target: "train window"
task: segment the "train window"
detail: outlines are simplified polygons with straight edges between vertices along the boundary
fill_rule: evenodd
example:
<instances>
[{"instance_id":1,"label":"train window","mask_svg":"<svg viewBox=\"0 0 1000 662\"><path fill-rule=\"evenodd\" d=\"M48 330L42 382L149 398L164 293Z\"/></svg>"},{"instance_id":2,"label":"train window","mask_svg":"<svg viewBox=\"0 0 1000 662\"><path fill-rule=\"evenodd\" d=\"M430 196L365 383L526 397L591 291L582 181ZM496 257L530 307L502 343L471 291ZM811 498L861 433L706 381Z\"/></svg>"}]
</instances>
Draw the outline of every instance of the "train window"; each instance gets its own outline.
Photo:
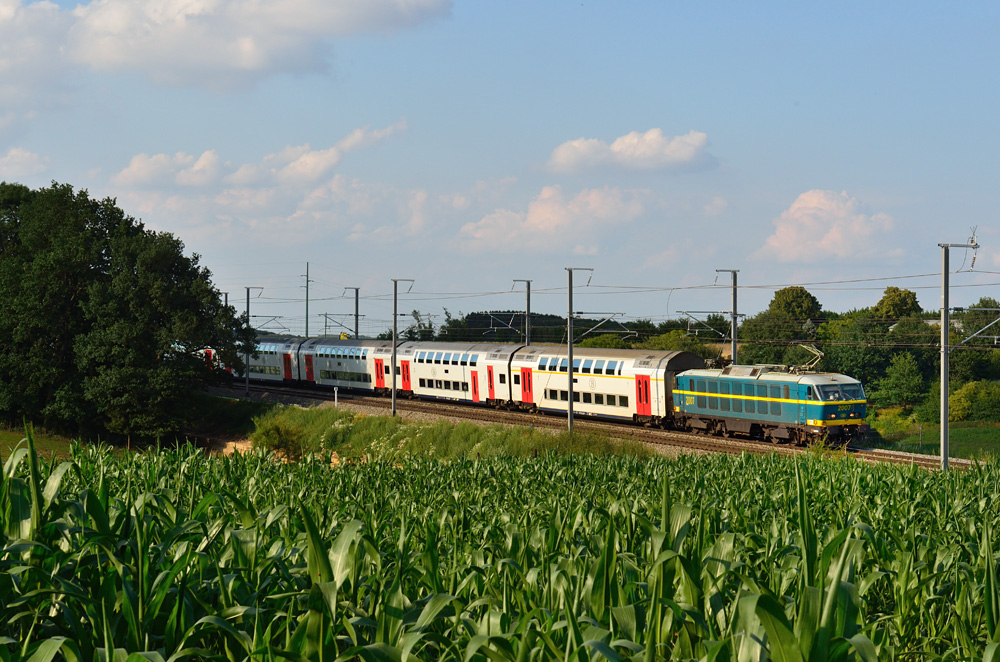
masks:
<instances>
[{"instance_id":1,"label":"train window","mask_svg":"<svg viewBox=\"0 0 1000 662\"><path fill-rule=\"evenodd\" d=\"M603 405L604 403L604 395L602 394L594 394L594 403L598 405Z\"/></svg>"},{"instance_id":2,"label":"train window","mask_svg":"<svg viewBox=\"0 0 1000 662\"><path fill-rule=\"evenodd\" d=\"M390 374L390 366L388 365L384 365L384 374Z\"/></svg>"},{"instance_id":3,"label":"train window","mask_svg":"<svg viewBox=\"0 0 1000 662\"><path fill-rule=\"evenodd\" d=\"M700 379L695 382L695 391L700 394L707 392L707 387L704 379ZM698 408L705 409L707 406L707 398L703 395L698 395L696 405Z\"/></svg>"},{"instance_id":4,"label":"train window","mask_svg":"<svg viewBox=\"0 0 1000 662\"><path fill-rule=\"evenodd\" d=\"M602 374L605 363L605 361L601 360L597 360L594 365L594 374Z\"/></svg>"},{"instance_id":5,"label":"train window","mask_svg":"<svg viewBox=\"0 0 1000 662\"><path fill-rule=\"evenodd\" d=\"M536 370L545 370L547 365L547 361L548 361L547 357L540 357L538 363Z\"/></svg>"},{"instance_id":6,"label":"train window","mask_svg":"<svg viewBox=\"0 0 1000 662\"><path fill-rule=\"evenodd\" d=\"M717 410L719 407L719 403L718 405L719 398L715 397L708 397L708 408L711 410ZM714 394L718 393L718 384L715 380L707 382L708 391L710 394Z\"/></svg>"},{"instance_id":7,"label":"train window","mask_svg":"<svg viewBox=\"0 0 1000 662\"><path fill-rule=\"evenodd\" d=\"M790 398L790 387L787 385L783 385L782 389L783 393L783 399L785 399L786 400Z\"/></svg>"},{"instance_id":8,"label":"train window","mask_svg":"<svg viewBox=\"0 0 1000 662\"><path fill-rule=\"evenodd\" d=\"M469 390L469 383L467 382L462 382L462 391L464 392L468 392Z\"/></svg>"},{"instance_id":9,"label":"train window","mask_svg":"<svg viewBox=\"0 0 1000 662\"><path fill-rule=\"evenodd\" d=\"M585 360L581 369L581 372L585 374L590 374L593 363L593 359Z\"/></svg>"},{"instance_id":10,"label":"train window","mask_svg":"<svg viewBox=\"0 0 1000 662\"><path fill-rule=\"evenodd\" d=\"M629 405L629 398L626 396L618 396L619 406L626 407L630 406Z\"/></svg>"},{"instance_id":11,"label":"train window","mask_svg":"<svg viewBox=\"0 0 1000 662\"><path fill-rule=\"evenodd\" d=\"M560 361L559 370L562 372L568 372L568 359L563 359Z\"/></svg>"},{"instance_id":12,"label":"train window","mask_svg":"<svg viewBox=\"0 0 1000 662\"><path fill-rule=\"evenodd\" d=\"M453 383L452 381L453 390L457 390L456 391L460 390L460 382L456 381L454 381Z\"/></svg>"},{"instance_id":13,"label":"train window","mask_svg":"<svg viewBox=\"0 0 1000 662\"><path fill-rule=\"evenodd\" d=\"M583 402L584 403L588 404L592 402L592 394L590 393L586 393L586 392L582 394Z\"/></svg>"},{"instance_id":14,"label":"train window","mask_svg":"<svg viewBox=\"0 0 1000 662\"><path fill-rule=\"evenodd\" d=\"M770 385L770 396L772 400L770 404L770 414L776 416L781 414L781 403L776 399L780 398L781 388L777 385Z\"/></svg>"},{"instance_id":15,"label":"train window","mask_svg":"<svg viewBox=\"0 0 1000 662\"><path fill-rule=\"evenodd\" d=\"M574 391L573 396L573 401L578 403L579 401L580 403L580 392L576 391Z\"/></svg>"},{"instance_id":16,"label":"train window","mask_svg":"<svg viewBox=\"0 0 1000 662\"><path fill-rule=\"evenodd\" d=\"M362 353L362 359L366 359L367 357L368 351L366 348Z\"/></svg>"},{"instance_id":17,"label":"train window","mask_svg":"<svg viewBox=\"0 0 1000 662\"><path fill-rule=\"evenodd\" d=\"M560 400L563 401L568 401L568 391L564 390L560 390Z\"/></svg>"},{"instance_id":18,"label":"train window","mask_svg":"<svg viewBox=\"0 0 1000 662\"><path fill-rule=\"evenodd\" d=\"M451 382L449 381L444 381L443 384L445 390L451 390Z\"/></svg>"},{"instance_id":19,"label":"train window","mask_svg":"<svg viewBox=\"0 0 1000 662\"><path fill-rule=\"evenodd\" d=\"M863 400L865 397L861 384L844 384L842 387L843 393L846 400Z\"/></svg>"},{"instance_id":20,"label":"train window","mask_svg":"<svg viewBox=\"0 0 1000 662\"><path fill-rule=\"evenodd\" d=\"M442 359L443 353L438 351L435 355L434 362L436 364L440 364Z\"/></svg>"},{"instance_id":21,"label":"train window","mask_svg":"<svg viewBox=\"0 0 1000 662\"><path fill-rule=\"evenodd\" d=\"M613 361L608 361L606 369L605 374L610 375L614 375L616 366L617 366L617 362Z\"/></svg>"},{"instance_id":22,"label":"train window","mask_svg":"<svg viewBox=\"0 0 1000 662\"><path fill-rule=\"evenodd\" d=\"M465 353L461 355L461 360L460 365L464 366L468 365L470 355L466 353Z\"/></svg>"},{"instance_id":23,"label":"train window","mask_svg":"<svg viewBox=\"0 0 1000 662\"><path fill-rule=\"evenodd\" d=\"M518 385L520 384L520 375L516 373L513 376L513 384Z\"/></svg>"},{"instance_id":24,"label":"train window","mask_svg":"<svg viewBox=\"0 0 1000 662\"><path fill-rule=\"evenodd\" d=\"M732 411L736 413L743 413L743 400L735 397L732 401ZM735 390L735 384L734 387Z\"/></svg>"},{"instance_id":25,"label":"train window","mask_svg":"<svg viewBox=\"0 0 1000 662\"><path fill-rule=\"evenodd\" d=\"M806 399L809 400L815 400L814 395L813 388L812 386L808 386L806 390Z\"/></svg>"},{"instance_id":26,"label":"train window","mask_svg":"<svg viewBox=\"0 0 1000 662\"><path fill-rule=\"evenodd\" d=\"M451 361L451 353L445 353L443 357L442 363L445 364L449 364Z\"/></svg>"},{"instance_id":27,"label":"train window","mask_svg":"<svg viewBox=\"0 0 1000 662\"><path fill-rule=\"evenodd\" d=\"M574 372L579 372L581 364L581 360L579 359L574 359L573 364L573 368Z\"/></svg>"},{"instance_id":28,"label":"train window","mask_svg":"<svg viewBox=\"0 0 1000 662\"><path fill-rule=\"evenodd\" d=\"M470 359L470 365L475 366L477 365L478 361L479 355L473 354Z\"/></svg>"},{"instance_id":29,"label":"train window","mask_svg":"<svg viewBox=\"0 0 1000 662\"><path fill-rule=\"evenodd\" d=\"M505 384L506 382L506 374L504 373L500 373L499 376L499 383L501 384Z\"/></svg>"},{"instance_id":30,"label":"train window","mask_svg":"<svg viewBox=\"0 0 1000 662\"><path fill-rule=\"evenodd\" d=\"M743 391L742 390L742 383L738 382L734 382L731 384L732 390L732 395L742 395Z\"/></svg>"},{"instance_id":31,"label":"train window","mask_svg":"<svg viewBox=\"0 0 1000 662\"><path fill-rule=\"evenodd\" d=\"M460 356L458 353L454 353L452 356L451 364L454 365L459 365L459 360Z\"/></svg>"},{"instance_id":32,"label":"train window","mask_svg":"<svg viewBox=\"0 0 1000 662\"><path fill-rule=\"evenodd\" d=\"M443 388L442 381L440 380L435 380L435 388L440 389L442 389Z\"/></svg>"},{"instance_id":33,"label":"train window","mask_svg":"<svg viewBox=\"0 0 1000 662\"><path fill-rule=\"evenodd\" d=\"M730 405L731 401L729 397L720 398L720 411L730 411ZM721 382L719 385L719 390L721 395L729 395L730 391L730 384L727 382Z\"/></svg>"}]
</instances>

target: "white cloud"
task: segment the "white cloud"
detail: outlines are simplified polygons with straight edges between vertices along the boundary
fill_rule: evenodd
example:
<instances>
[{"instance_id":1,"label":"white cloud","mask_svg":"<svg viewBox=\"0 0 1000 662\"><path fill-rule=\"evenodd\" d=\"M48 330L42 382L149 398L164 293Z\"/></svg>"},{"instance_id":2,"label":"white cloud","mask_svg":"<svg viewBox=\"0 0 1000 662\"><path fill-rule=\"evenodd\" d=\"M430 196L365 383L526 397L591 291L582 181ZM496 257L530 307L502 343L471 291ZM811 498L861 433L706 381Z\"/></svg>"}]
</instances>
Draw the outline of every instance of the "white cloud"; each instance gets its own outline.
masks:
<instances>
[{"instance_id":1,"label":"white cloud","mask_svg":"<svg viewBox=\"0 0 1000 662\"><path fill-rule=\"evenodd\" d=\"M450 13L450 0L228 0L93 0L73 10L73 23L68 35L68 51L75 60L99 71L137 71L162 84L191 84L225 87L242 84L259 76L277 72L313 72L327 69L331 38L367 32L382 32L411 27Z\"/></svg>"},{"instance_id":2,"label":"white cloud","mask_svg":"<svg viewBox=\"0 0 1000 662\"><path fill-rule=\"evenodd\" d=\"M74 68L62 51L66 33L72 21L70 16L53 3L44 1L25 3L20 0L0 0L0 106L9 112L17 110L19 115L43 107L60 107L68 101L70 89L67 85Z\"/></svg>"},{"instance_id":3,"label":"white cloud","mask_svg":"<svg viewBox=\"0 0 1000 662\"><path fill-rule=\"evenodd\" d=\"M113 176L111 180L115 185L134 188L149 187L158 188L171 186L202 187L221 181L238 189L260 187L282 187L303 192L330 174L347 152L368 147L407 127L404 120L383 129L372 131L366 127L351 132L335 146L324 149L314 149L308 144L286 147L279 151L265 156L257 163L235 165L223 163L216 150L207 150L197 157L181 152L173 154L139 154L133 157L128 166Z\"/></svg>"},{"instance_id":4,"label":"white cloud","mask_svg":"<svg viewBox=\"0 0 1000 662\"><path fill-rule=\"evenodd\" d=\"M47 159L39 155L20 148L12 148L4 155L0 157L0 179L15 179L37 174L43 172L47 166Z\"/></svg>"},{"instance_id":5,"label":"white cloud","mask_svg":"<svg viewBox=\"0 0 1000 662\"><path fill-rule=\"evenodd\" d=\"M645 210L637 192L610 188L583 190L571 198L566 198L559 186L547 186L529 205L527 212L519 212L503 209L497 210L478 221L465 224L461 230L461 237L475 247L488 247L492 250L509 251L550 249L552 241L580 241L590 235L600 235L607 228L636 218ZM581 244L577 244L577 250L587 253L590 249Z\"/></svg>"},{"instance_id":6,"label":"white cloud","mask_svg":"<svg viewBox=\"0 0 1000 662\"><path fill-rule=\"evenodd\" d=\"M594 138L579 138L559 145L552 153L548 164L551 171L567 173L602 167L611 167L631 170L690 169L714 165L714 158L708 152L708 138L706 134L693 130L682 136L665 136L660 128L653 128L644 133L632 132L620 137L610 144Z\"/></svg>"},{"instance_id":7,"label":"white cloud","mask_svg":"<svg viewBox=\"0 0 1000 662\"><path fill-rule=\"evenodd\" d=\"M726 199L720 196L715 196L709 203L704 206L703 211L704 215L710 217L718 216L724 213L728 207L728 203Z\"/></svg>"},{"instance_id":8,"label":"white cloud","mask_svg":"<svg viewBox=\"0 0 1000 662\"><path fill-rule=\"evenodd\" d=\"M853 259L880 256L894 257L901 254L901 250L887 250L883 240L894 227L894 219L886 213L867 214L857 200L844 192L838 193L827 190L811 190L800 195L787 210L774 220L775 231L752 257L763 259L775 259L781 262L813 262L819 259Z\"/></svg>"}]
</instances>

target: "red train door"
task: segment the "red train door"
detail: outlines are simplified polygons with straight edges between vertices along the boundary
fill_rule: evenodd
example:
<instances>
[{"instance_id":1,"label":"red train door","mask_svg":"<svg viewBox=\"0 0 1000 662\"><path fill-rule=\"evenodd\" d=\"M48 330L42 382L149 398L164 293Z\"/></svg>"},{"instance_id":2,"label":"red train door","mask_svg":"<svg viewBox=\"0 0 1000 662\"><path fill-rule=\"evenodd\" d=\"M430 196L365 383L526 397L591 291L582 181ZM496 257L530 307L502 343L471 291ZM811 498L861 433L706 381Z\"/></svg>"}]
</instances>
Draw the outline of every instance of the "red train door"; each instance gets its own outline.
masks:
<instances>
[{"instance_id":1,"label":"red train door","mask_svg":"<svg viewBox=\"0 0 1000 662\"><path fill-rule=\"evenodd\" d=\"M531 368L521 368L522 403L533 404L532 376L532 372Z\"/></svg>"},{"instance_id":2,"label":"red train door","mask_svg":"<svg viewBox=\"0 0 1000 662\"><path fill-rule=\"evenodd\" d=\"M385 378L384 363L383 359L374 359L375 369L375 384L376 388L385 388Z\"/></svg>"},{"instance_id":3,"label":"red train door","mask_svg":"<svg viewBox=\"0 0 1000 662\"><path fill-rule=\"evenodd\" d=\"M284 354L283 357L283 370L284 368L283 377L285 380L289 380L293 379L292 370L292 354Z\"/></svg>"},{"instance_id":4,"label":"red train door","mask_svg":"<svg viewBox=\"0 0 1000 662\"><path fill-rule=\"evenodd\" d=\"M411 391L410 365L410 361L401 361L401 368L402 390L407 391Z\"/></svg>"},{"instance_id":5,"label":"red train door","mask_svg":"<svg viewBox=\"0 0 1000 662\"><path fill-rule=\"evenodd\" d=\"M314 378L313 357L312 355L305 355L306 377L306 381L311 382L315 382Z\"/></svg>"},{"instance_id":6,"label":"red train door","mask_svg":"<svg viewBox=\"0 0 1000 662\"><path fill-rule=\"evenodd\" d=\"M635 377L636 394L637 410L637 414L641 416L650 416L652 413L651 409L650 386L650 376L640 376Z\"/></svg>"},{"instance_id":7,"label":"red train door","mask_svg":"<svg viewBox=\"0 0 1000 662\"><path fill-rule=\"evenodd\" d=\"M471 371L471 386L472 398L473 402L479 402L480 400L479 394L478 371Z\"/></svg>"},{"instance_id":8,"label":"red train door","mask_svg":"<svg viewBox=\"0 0 1000 662\"><path fill-rule=\"evenodd\" d=\"M488 393L488 400L495 400L494 380L493 373L493 366L487 366Z\"/></svg>"}]
</instances>

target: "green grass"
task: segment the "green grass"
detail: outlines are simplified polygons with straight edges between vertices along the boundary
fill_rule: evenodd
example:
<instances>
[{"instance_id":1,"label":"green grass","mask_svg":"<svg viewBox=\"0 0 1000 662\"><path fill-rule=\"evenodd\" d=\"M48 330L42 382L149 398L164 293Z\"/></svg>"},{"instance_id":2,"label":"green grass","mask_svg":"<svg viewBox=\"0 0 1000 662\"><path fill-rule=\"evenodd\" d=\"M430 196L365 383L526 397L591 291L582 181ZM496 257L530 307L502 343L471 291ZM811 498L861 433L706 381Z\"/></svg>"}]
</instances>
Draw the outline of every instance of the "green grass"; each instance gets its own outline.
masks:
<instances>
[{"instance_id":1,"label":"green grass","mask_svg":"<svg viewBox=\"0 0 1000 662\"><path fill-rule=\"evenodd\" d=\"M40 458L49 458L53 457L63 459L70 457L70 448L71 442L69 438L57 435L46 434L35 432L34 437L36 451ZM25 430L0 430L0 460L5 461L9 455L21 440L25 439Z\"/></svg>"},{"instance_id":2,"label":"green grass","mask_svg":"<svg viewBox=\"0 0 1000 662\"><path fill-rule=\"evenodd\" d=\"M255 419L256 430L250 435L255 447L279 451L294 459L313 452L335 452L342 457L368 457L390 459L412 456L431 456L439 458L513 456L529 456L552 451L575 453L648 456L652 453L641 444L611 439L603 435L578 432L571 436L567 433L554 434L525 426L481 426L470 423L437 422L433 423L411 423L387 416L368 416L325 406L316 408L276 407Z\"/></svg>"},{"instance_id":3,"label":"green grass","mask_svg":"<svg viewBox=\"0 0 1000 662\"><path fill-rule=\"evenodd\" d=\"M949 425L949 441L950 457L973 459L1000 454L1000 423L982 423L954 422ZM935 455L940 453L940 426L925 424L921 426L915 425L891 447L902 451Z\"/></svg>"}]
</instances>

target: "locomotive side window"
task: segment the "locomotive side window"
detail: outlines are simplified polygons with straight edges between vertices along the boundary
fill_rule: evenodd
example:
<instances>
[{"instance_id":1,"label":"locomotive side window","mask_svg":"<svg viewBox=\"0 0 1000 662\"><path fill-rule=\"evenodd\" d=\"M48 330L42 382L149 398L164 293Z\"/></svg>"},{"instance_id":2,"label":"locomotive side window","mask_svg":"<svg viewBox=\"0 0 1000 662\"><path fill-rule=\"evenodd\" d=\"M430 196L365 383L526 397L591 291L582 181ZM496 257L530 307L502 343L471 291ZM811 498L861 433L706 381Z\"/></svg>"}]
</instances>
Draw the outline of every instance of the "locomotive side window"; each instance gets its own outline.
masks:
<instances>
[{"instance_id":1,"label":"locomotive side window","mask_svg":"<svg viewBox=\"0 0 1000 662\"><path fill-rule=\"evenodd\" d=\"M699 395L707 392L706 380L700 378L696 383L695 391L699 394L697 397L697 407L701 409L705 409L707 405L707 399L705 395Z\"/></svg>"},{"instance_id":2,"label":"locomotive side window","mask_svg":"<svg viewBox=\"0 0 1000 662\"><path fill-rule=\"evenodd\" d=\"M787 384L782 387L783 395L783 399L787 400L788 399L790 398L790 388Z\"/></svg>"},{"instance_id":3,"label":"locomotive side window","mask_svg":"<svg viewBox=\"0 0 1000 662\"><path fill-rule=\"evenodd\" d=\"M717 410L719 407L719 398L715 397L708 397L708 408L711 410ZM713 380L707 382L708 390L709 394L717 394L719 389L718 388L718 383Z\"/></svg>"},{"instance_id":4,"label":"locomotive side window","mask_svg":"<svg viewBox=\"0 0 1000 662\"><path fill-rule=\"evenodd\" d=\"M773 400L770 404L770 411L771 415L778 416L781 414L781 403L776 400L781 397L781 387L777 385L770 385L770 396Z\"/></svg>"},{"instance_id":5,"label":"locomotive side window","mask_svg":"<svg viewBox=\"0 0 1000 662\"><path fill-rule=\"evenodd\" d=\"M721 411L730 411L730 405L731 401L729 397L720 398L720 407ZM721 382L719 385L720 394L725 395L729 395L730 391L730 384L727 382Z\"/></svg>"},{"instance_id":6,"label":"locomotive side window","mask_svg":"<svg viewBox=\"0 0 1000 662\"><path fill-rule=\"evenodd\" d=\"M744 401L738 397L734 397L732 401L732 411L738 413L742 413L743 409ZM735 396L740 396L743 392L743 384L735 381L732 385L732 391Z\"/></svg>"}]
</instances>

